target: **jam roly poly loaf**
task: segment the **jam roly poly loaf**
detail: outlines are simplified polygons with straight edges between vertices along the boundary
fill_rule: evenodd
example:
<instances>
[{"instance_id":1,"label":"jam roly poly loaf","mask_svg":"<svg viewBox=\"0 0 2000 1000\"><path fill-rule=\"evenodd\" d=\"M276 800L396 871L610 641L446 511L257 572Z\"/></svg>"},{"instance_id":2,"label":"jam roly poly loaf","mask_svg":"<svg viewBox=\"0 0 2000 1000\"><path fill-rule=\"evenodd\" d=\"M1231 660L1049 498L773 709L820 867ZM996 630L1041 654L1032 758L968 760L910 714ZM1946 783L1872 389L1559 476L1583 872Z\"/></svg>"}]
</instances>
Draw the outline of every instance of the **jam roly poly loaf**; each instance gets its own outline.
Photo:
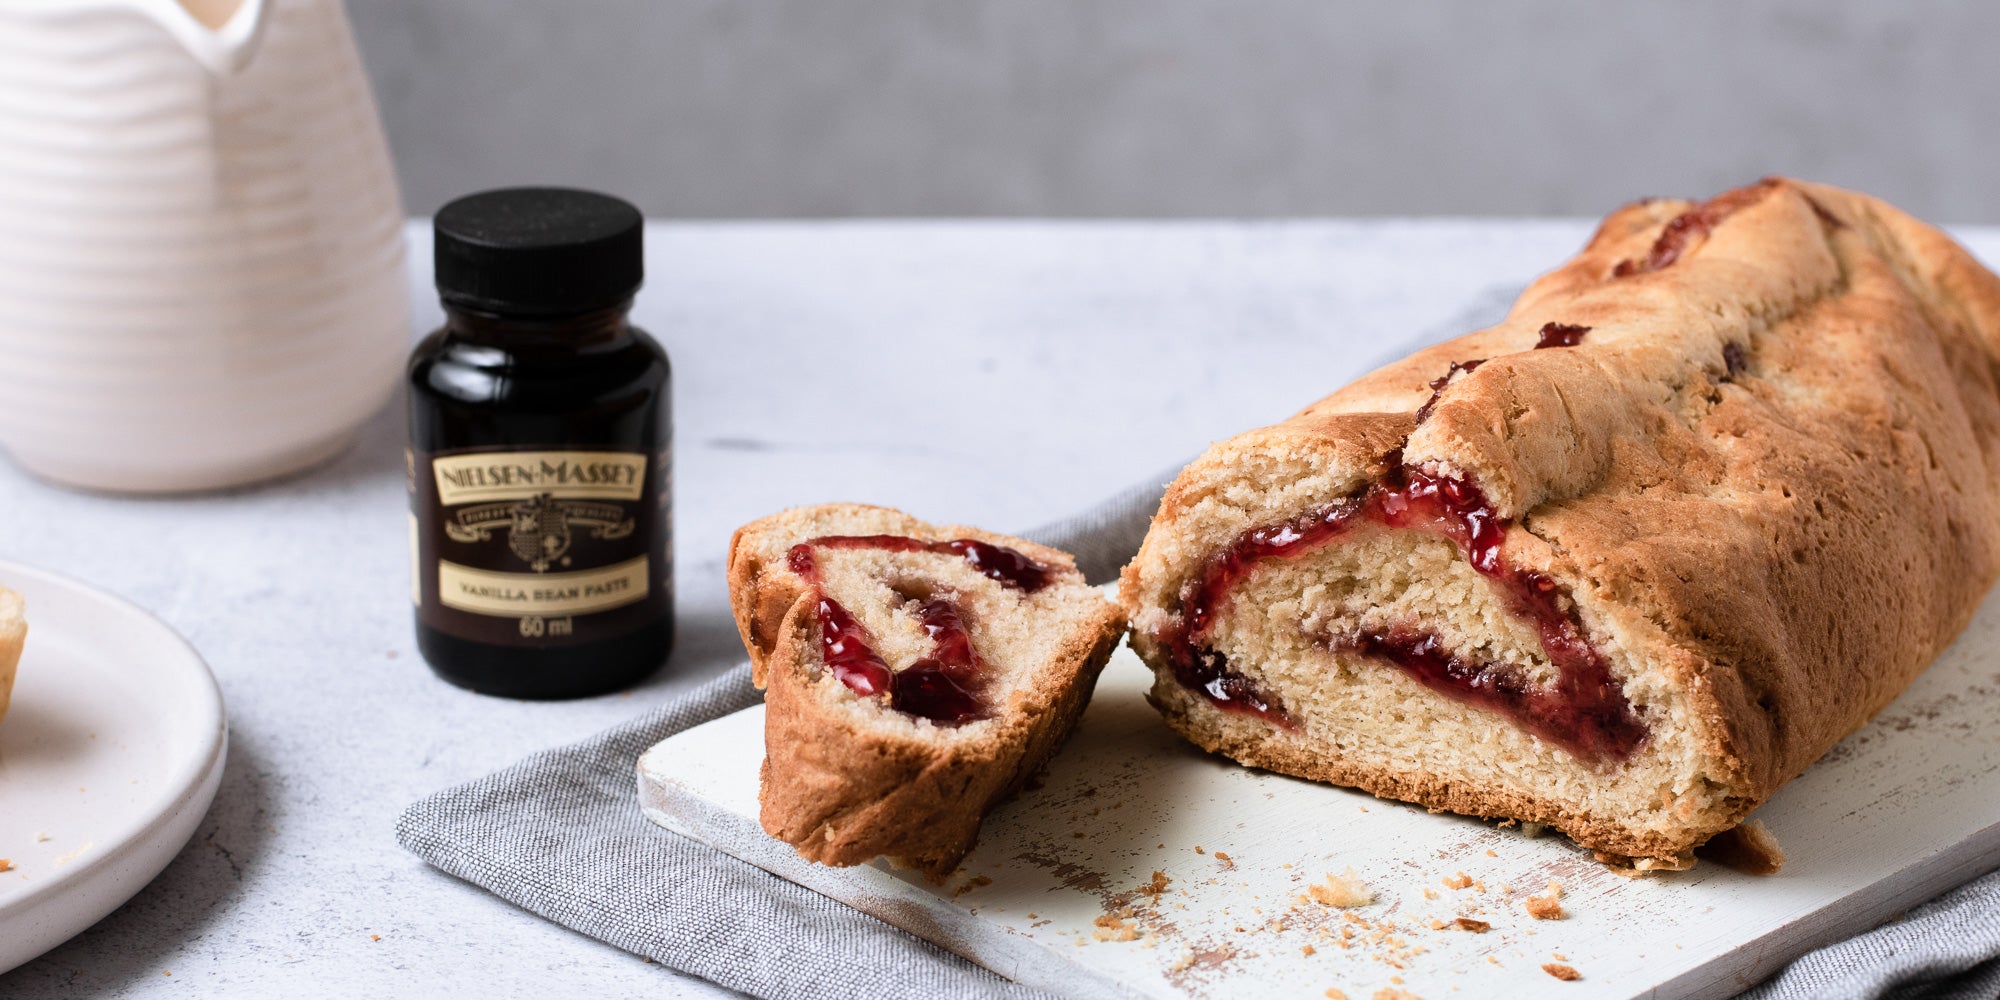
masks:
<instances>
[{"instance_id":1,"label":"jam roly poly loaf","mask_svg":"<svg viewBox=\"0 0 2000 1000\"><path fill-rule=\"evenodd\" d=\"M1014 549L968 539L936 542L894 535L824 536L792 546L787 555L787 566L813 588L821 634L821 656L836 678L858 696L871 699L887 693L890 708L950 726L991 717L983 695L985 665L975 650L961 610L948 599L934 597L920 604L917 617L934 644L934 652L901 671L893 671L871 646L869 633L845 607L823 593L815 548L878 549L901 552L926 552L959 556L984 576L1029 594L1050 584L1049 569Z\"/></svg>"},{"instance_id":2,"label":"jam roly poly loaf","mask_svg":"<svg viewBox=\"0 0 2000 1000\"><path fill-rule=\"evenodd\" d=\"M1535 622L1544 651L1561 677L1551 689L1531 689L1503 671L1444 652L1438 636L1411 625L1380 633L1328 637L1329 645L1351 649L1398 666L1432 689L1500 713L1531 732L1584 758L1626 759L1645 739L1645 729L1611 675L1606 661L1584 636L1574 614L1563 609L1555 582L1538 573L1507 567L1499 557L1510 522L1500 517L1477 487L1462 480L1396 466L1387 479L1358 497L1323 505L1280 524L1251 529L1207 562L1201 574L1182 590L1179 613L1156 635L1179 683L1203 694L1223 708L1255 714L1289 727L1283 707L1261 692L1205 642L1229 593L1263 560L1299 557L1329 544L1363 518L1394 528L1430 532L1451 540L1473 568L1500 585L1515 613Z\"/></svg>"}]
</instances>

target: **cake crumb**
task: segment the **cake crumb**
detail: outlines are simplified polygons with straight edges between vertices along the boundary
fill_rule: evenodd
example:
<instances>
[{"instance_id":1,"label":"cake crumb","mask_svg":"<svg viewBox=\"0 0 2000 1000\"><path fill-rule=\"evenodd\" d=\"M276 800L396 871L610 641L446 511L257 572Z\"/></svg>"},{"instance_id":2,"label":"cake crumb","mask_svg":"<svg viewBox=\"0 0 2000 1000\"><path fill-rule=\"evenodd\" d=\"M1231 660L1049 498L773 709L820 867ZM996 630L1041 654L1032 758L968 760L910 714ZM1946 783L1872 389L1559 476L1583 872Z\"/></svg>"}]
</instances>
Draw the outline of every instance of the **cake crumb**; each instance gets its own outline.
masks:
<instances>
[{"instance_id":1,"label":"cake crumb","mask_svg":"<svg viewBox=\"0 0 2000 1000\"><path fill-rule=\"evenodd\" d=\"M1489 847L1484 852L1486 856L1491 857L1497 857L1497 853Z\"/></svg>"},{"instance_id":2,"label":"cake crumb","mask_svg":"<svg viewBox=\"0 0 2000 1000\"><path fill-rule=\"evenodd\" d=\"M1460 871L1453 876L1444 878L1441 884L1450 889L1461 890L1471 887L1474 879Z\"/></svg>"},{"instance_id":3,"label":"cake crumb","mask_svg":"<svg viewBox=\"0 0 2000 1000\"><path fill-rule=\"evenodd\" d=\"M1565 954L1558 952L1551 952L1551 957L1557 961L1567 961L1567 958Z\"/></svg>"},{"instance_id":4,"label":"cake crumb","mask_svg":"<svg viewBox=\"0 0 2000 1000\"><path fill-rule=\"evenodd\" d=\"M1327 906L1346 908L1365 906L1373 901L1373 894L1350 867L1338 876L1327 872L1323 883L1309 885L1306 894L1300 898L1301 902L1311 901Z\"/></svg>"},{"instance_id":5,"label":"cake crumb","mask_svg":"<svg viewBox=\"0 0 2000 1000\"><path fill-rule=\"evenodd\" d=\"M1581 978L1581 973L1573 967L1565 964L1552 962L1541 965L1544 972L1562 981L1575 981Z\"/></svg>"},{"instance_id":6,"label":"cake crumb","mask_svg":"<svg viewBox=\"0 0 2000 1000\"><path fill-rule=\"evenodd\" d=\"M1234 863L1230 856L1225 852L1218 850L1213 856L1227 868L1235 868Z\"/></svg>"},{"instance_id":7,"label":"cake crumb","mask_svg":"<svg viewBox=\"0 0 2000 1000\"><path fill-rule=\"evenodd\" d=\"M1309 957L1315 954L1316 950L1314 946L1310 944L1302 945L1301 954L1305 957Z\"/></svg>"},{"instance_id":8,"label":"cake crumb","mask_svg":"<svg viewBox=\"0 0 2000 1000\"><path fill-rule=\"evenodd\" d=\"M1566 918L1566 913L1560 902L1562 891L1561 884L1553 880L1548 883L1548 890L1545 895L1528 897L1524 905L1527 913L1533 918L1539 920L1558 920Z\"/></svg>"},{"instance_id":9,"label":"cake crumb","mask_svg":"<svg viewBox=\"0 0 2000 1000\"><path fill-rule=\"evenodd\" d=\"M1330 987L1323 993L1327 1000L1348 1000L1347 996L1341 989Z\"/></svg>"},{"instance_id":10,"label":"cake crumb","mask_svg":"<svg viewBox=\"0 0 2000 1000\"><path fill-rule=\"evenodd\" d=\"M1752 819L1715 836L1696 851L1697 855L1746 874L1761 876L1777 873L1787 858L1774 836L1761 820Z\"/></svg>"},{"instance_id":11,"label":"cake crumb","mask_svg":"<svg viewBox=\"0 0 2000 1000\"><path fill-rule=\"evenodd\" d=\"M52 839L46 832L38 832L35 836L35 842L40 843L47 842Z\"/></svg>"},{"instance_id":12,"label":"cake crumb","mask_svg":"<svg viewBox=\"0 0 2000 1000\"><path fill-rule=\"evenodd\" d=\"M1372 1000L1423 1000L1414 994L1399 988L1391 987L1386 987L1375 992L1372 996Z\"/></svg>"},{"instance_id":13,"label":"cake crumb","mask_svg":"<svg viewBox=\"0 0 2000 1000\"><path fill-rule=\"evenodd\" d=\"M1442 919L1433 918L1429 923L1429 928L1433 930L1441 930L1448 926Z\"/></svg>"},{"instance_id":14,"label":"cake crumb","mask_svg":"<svg viewBox=\"0 0 2000 1000\"><path fill-rule=\"evenodd\" d=\"M1193 849L1195 853L1205 855L1206 853L1202 846L1196 844Z\"/></svg>"},{"instance_id":15,"label":"cake crumb","mask_svg":"<svg viewBox=\"0 0 2000 1000\"><path fill-rule=\"evenodd\" d=\"M1433 900L1439 898L1438 893L1433 889L1426 887L1423 891L1423 895L1426 900Z\"/></svg>"},{"instance_id":16,"label":"cake crumb","mask_svg":"<svg viewBox=\"0 0 2000 1000\"><path fill-rule=\"evenodd\" d=\"M1093 933L1096 940L1125 942L1136 940L1138 936L1137 928L1122 917L1129 915L1129 910L1114 914L1108 913L1095 919L1094 923L1097 928Z\"/></svg>"},{"instance_id":17,"label":"cake crumb","mask_svg":"<svg viewBox=\"0 0 2000 1000\"><path fill-rule=\"evenodd\" d=\"M5 872L13 870L14 866L10 859L6 858L0 858L0 872Z\"/></svg>"},{"instance_id":18,"label":"cake crumb","mask_svg":"<svg viewBox=\"0 0 2000 1000\"><path fill-rule=\"evenodd\" d=\"M376 933L372 933L370 936L371 940L378 942L382 939L380 934Z\"/></svg>"},{"instance_id":19,"label":"cake crumb","mask_svg":"<svg viewBox=\"0 0 2000 1000\"><path fill-rule=\"evenodd\" d=\"M1486 933L1491 927L1489 922L1463 917L1453 920L1453 925L1459 929L1477 933Z\"/></svg>"}]
</instances>

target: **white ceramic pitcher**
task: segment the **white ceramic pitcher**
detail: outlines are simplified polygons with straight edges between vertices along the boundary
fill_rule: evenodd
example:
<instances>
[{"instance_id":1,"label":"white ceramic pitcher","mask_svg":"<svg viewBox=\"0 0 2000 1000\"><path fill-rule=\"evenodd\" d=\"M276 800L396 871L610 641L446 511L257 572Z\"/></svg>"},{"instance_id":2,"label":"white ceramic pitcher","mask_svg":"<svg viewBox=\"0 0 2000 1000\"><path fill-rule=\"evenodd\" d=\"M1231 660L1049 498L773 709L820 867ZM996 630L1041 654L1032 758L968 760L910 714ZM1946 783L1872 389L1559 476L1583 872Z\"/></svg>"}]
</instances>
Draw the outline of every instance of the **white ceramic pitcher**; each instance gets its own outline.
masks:
<instances>
[{"instance_id":1,"label":"white ceramic pitcher","mask_svg":"<svg viewBox=\"0 0 2000 1000\"><path fill-rule=\"evenodd\" d=\"M53 481L103 491L174 491L226 487L291 473L338 453L392 393L409 340L401 205L377 114L340 0L0 0L0 441L22 467Z\"/></svg>"}]
</instances>

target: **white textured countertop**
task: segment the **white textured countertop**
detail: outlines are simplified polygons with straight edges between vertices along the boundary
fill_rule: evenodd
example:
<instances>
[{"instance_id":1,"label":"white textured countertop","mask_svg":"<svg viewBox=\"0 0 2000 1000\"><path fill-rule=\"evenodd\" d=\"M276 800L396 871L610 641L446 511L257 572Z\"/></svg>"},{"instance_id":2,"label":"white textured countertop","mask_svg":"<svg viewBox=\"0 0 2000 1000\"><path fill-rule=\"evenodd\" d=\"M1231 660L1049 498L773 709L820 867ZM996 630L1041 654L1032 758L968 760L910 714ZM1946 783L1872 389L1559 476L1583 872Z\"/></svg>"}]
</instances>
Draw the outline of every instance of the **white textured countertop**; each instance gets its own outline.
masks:
<instances>
[{"instance_id":1,"label":"white textured countertop","mask_svg":"<svg viewBox=\"0 0 2000 1000\"><path fill-rule=\"evenodd\" d=\"M372 422L351 451L316 472L255 490L180 500L117 499L64 493L0 466L0 557L46 567L118 593L157 613L197 645L220 680L234 732L221 792L193 840L157 881L101 924L0 980L0 996L534 996L587 988L596 995L720 995L724 992L551 924L428 867L396 846L392 824L409 801L621 721L728 667L741 656L721 584L722 554L736 524L788 505L838 499L894 504L920 516L1019 531L1049 521L1193 455L1210 440L1280 418L1383 360L1497 319L1522 283L1573 253L1590 231L1583 222L1373 222L1237 223L970 222L653 225L648 234L649 283L635 314L674 357L679 643L668 668L631 693L566 703L517 703L470 694L433 679L412 647L400 401ZM428 230L412 226L412 289L422 330L439 319L428 285ZM2000 229L1960 232L1987 261L2000 260Z\"/></svg>"}]
</instances>

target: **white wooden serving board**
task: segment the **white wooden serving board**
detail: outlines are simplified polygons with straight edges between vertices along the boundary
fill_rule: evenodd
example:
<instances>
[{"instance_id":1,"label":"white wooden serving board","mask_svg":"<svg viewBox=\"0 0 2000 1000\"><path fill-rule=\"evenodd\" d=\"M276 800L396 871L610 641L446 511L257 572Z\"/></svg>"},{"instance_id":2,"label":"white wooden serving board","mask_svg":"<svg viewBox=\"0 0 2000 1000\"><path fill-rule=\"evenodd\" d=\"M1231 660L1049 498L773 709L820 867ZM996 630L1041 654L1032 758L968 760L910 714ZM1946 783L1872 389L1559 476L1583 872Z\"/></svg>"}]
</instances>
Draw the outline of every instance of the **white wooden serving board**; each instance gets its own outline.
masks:
<instances>
[{"instance_id":1,"label":"white wooden serving board","mask_svg":"<svg viewBox=\"0 0 2000 1000\"><path fill-rule=\"evenodd\" d=\"M1105 672L1081 726L1036 788L999 807L985 822L979 845L942 887L881 863L840 870L809 864L761 830L755 817L764 728L761 705L663 740L639 761L641 801L653 821L922 936L1006 977L1075 997L1311 996L1336 988L1359 1000L1391 987L1420 996L1723 997L1750 986L1809 948L1861 931L2000 863L2000 597L1990 597L1970 628L1902 697L1758 811L1790 858L1779 874L1758 879L1705 862L1688 872L1629 879L1599 866L1562 836L1527 837L1514 830L1259 771L1203 754L1170 732L1142 697L1151 675L1122 647ZM1374 904L1346 911L1302 900L1308 885L1350 869L1375 892ZM1522 905L1552 880L1561 883L1567 920L1532 920ZM1583 977L1562 983L1541 968L1560 960ZM1456 928L1459 916L1491 923L1485 934ZM1479 884L1454 890L1443 883L1461 872Z\"/></svg>"}]
</instances>

